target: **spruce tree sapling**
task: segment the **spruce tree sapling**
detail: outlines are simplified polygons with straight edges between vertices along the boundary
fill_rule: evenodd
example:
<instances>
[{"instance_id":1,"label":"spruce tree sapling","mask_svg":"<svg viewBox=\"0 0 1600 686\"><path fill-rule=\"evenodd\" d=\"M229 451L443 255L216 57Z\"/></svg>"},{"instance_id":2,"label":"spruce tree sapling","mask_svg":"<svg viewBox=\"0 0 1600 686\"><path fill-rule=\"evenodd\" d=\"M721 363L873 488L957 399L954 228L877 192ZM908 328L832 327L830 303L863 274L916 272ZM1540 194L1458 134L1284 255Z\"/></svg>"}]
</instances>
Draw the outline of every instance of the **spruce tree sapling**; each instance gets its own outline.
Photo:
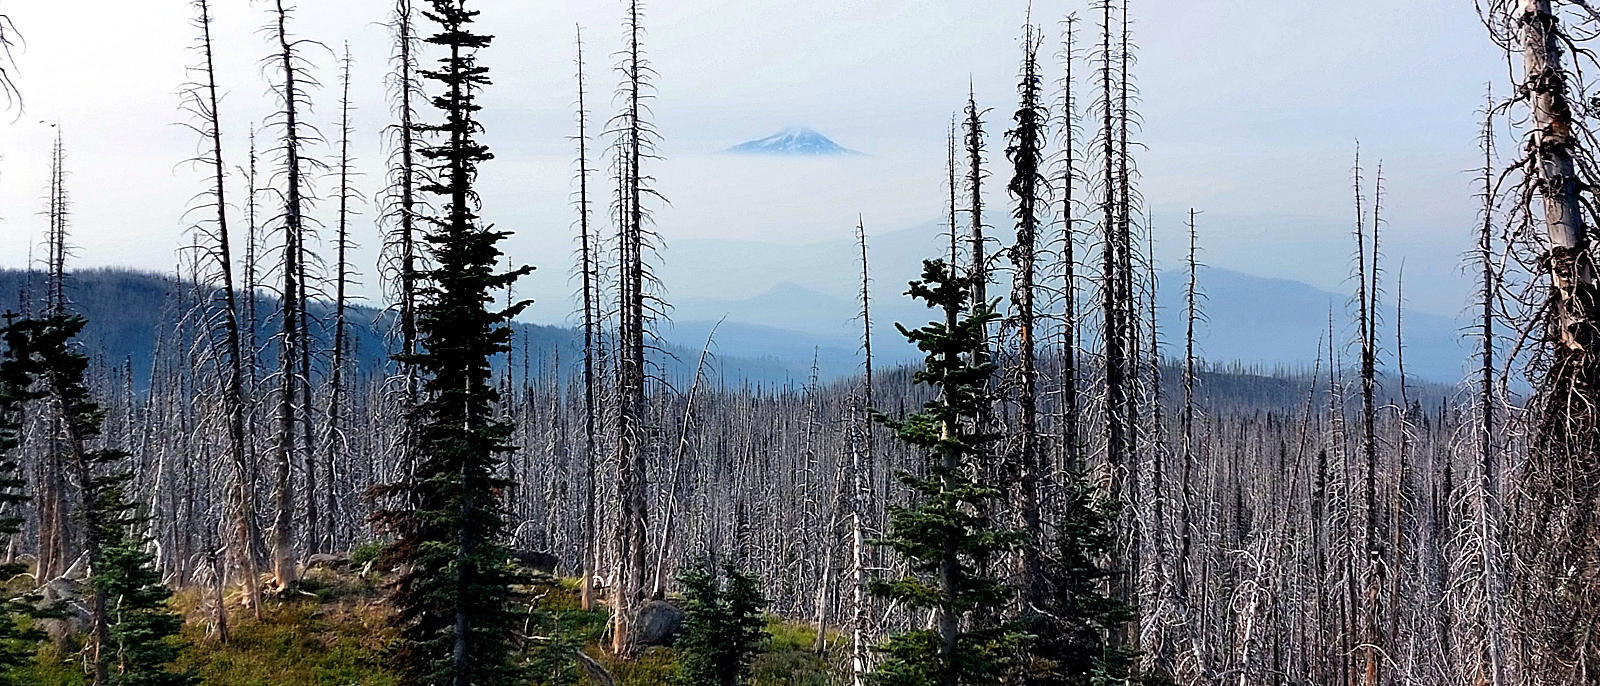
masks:
<instances>
[{"instance_id":1,"label":"spruce tree sapling","mask_svg":"<svg viewBox=\"0 0 1600 686\"><path fill-rule=\"evenodd\" d=\"M1103 564L1115 546L1119 503L1095 497L1094 490L1081 471L1068 475L1052 553L1047 559L1045 573L1050 592L1035 620L1041 624L1028 627L1034 638L1030 643L1024 683L1037 686L1085 686L1120 683L1129 678L1135 654L1118 642L1126 626L1137 616L1132 606L1105 591L1116 573Z\"/></svg>"},{"instance_id":2,"label":"spruce tree sapling","mask_svg":"<svg viewBox=\"0 0 1600 686\"><path fill-rule=\"evenodd\" d=\"M920 412L898 420L876 413L902 443L926 453L929 462L924 476L903 472L898 478L913 491L911 504L890 507L890 533L879 542L903 556L910 573L898 579L873 581L875 594L914 610L931 611L935 628L909 631L890 637L880 648L885 659L868 681L877 686L960 686L990 684L1007 668L1023 635L1009 627L995 626L962 631L962 620L978 609L1002 607L1014 593L1005 581L983 574L993 559L1018 547L1020 533L999 528L987 515L1002 490L975 478L996 436L981 429L986 385L993 363L976 360L988 325L996 319L992 302L970 307L973 278L955 275L942 260L925 261L922 279L910 283L909 295L943 311L945 319L914 330L896 327L925 354L924 368L915 371L914 380L937 391Z\"/></svg>"},{"instance_id":3,"label":"spruce tree sapling","mask_svg":"<svg viewBox=\"0 0 1600 686\"><path fill-rule=\"evenodd\" d=\"M683 655L678 682L684 686L741 686L749 681L753 662L769 639L764 612L767 602L759 591L756 578L730 561L724 561L719 568L707 560L683 573L679 580L684 585L686 619L683 636L677 644Z\"/></svg>"}]
</instances>

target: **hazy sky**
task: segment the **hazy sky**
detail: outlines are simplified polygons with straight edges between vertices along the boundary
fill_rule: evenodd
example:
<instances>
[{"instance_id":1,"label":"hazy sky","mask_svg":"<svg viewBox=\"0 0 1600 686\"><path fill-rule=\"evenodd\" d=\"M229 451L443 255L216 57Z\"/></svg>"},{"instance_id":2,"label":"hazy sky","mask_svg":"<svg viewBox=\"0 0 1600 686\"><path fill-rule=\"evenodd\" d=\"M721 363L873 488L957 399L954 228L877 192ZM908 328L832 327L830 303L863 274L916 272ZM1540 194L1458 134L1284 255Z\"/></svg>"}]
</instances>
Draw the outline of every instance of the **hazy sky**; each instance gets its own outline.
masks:
<instances>
[{"instance_id":1,"label":"hazy sky","mask_svg":"<svg viewBox=\"0 0 1600 686\"><path fill-rule=\"evenodd\" d=\"M1390 264L1406 263L1408 298L1419 308L1452 314L1462 305L1457 264L1475 214L1471 185L1476 120L1487 82L1506 83L1505 67L1467 2L1459 0L1134 0L1144 150L1138 160L1164 263L1173 265L1183 211L1199 207L1206 262L1216 266L1341 288L1351 238L1350 159L1357 138L1368 161L1384 160ZM1011 110L1025 0L815 0L658 0L648 7L646 50L660 76L654 110L665 158L652 170L671 205L656 212L666 242L684 238L742 238L797 244L848 235L859 211L877 232L924 224L943 215L944 130L972 80L989 115L995 152ZM199 143L180 122L178 91L194 58L190 5L183 0L10 0L0 5L22 34L14 73L25 107L0 127L0 266L21 266L40 235L51 121L65 131L79 266L120 265L169 271L185 235L184 209L206 181L183 162ZM622 1L480 0L480 27L497 39L481 57L495 83L483 98L486 141L498 157L483 168L484 215L517 235L507 245L514 258L540 267L523 289L540 299L533 320L566 319L572 212L574 29L584 26L596 128L612 109L614 51L621 46ZM301 0L292 27L333 51L308 50L322 84L312 118L330 138L336 134L337 52L347 40L356 59L353 90L362 191L375 196L384 175L379 130L389 119L382 78L388 66L387 0ZM230 166L242 165L246 133L271 109L260 61L268 53L267 2L215 0L216 36ZM718 150L790 125L807 125L868 156L822 160L771 160L719 155ZM358 235L365 293L376 294L374 210L363 206ZM1038 0L1032 10L1055 37L1059 18L1085 9L1084 2ZM692 284L667 284L669 291L697 296ZM333 204L322 203L317 214L330 224Z\"/></svg>"}]
</instances>

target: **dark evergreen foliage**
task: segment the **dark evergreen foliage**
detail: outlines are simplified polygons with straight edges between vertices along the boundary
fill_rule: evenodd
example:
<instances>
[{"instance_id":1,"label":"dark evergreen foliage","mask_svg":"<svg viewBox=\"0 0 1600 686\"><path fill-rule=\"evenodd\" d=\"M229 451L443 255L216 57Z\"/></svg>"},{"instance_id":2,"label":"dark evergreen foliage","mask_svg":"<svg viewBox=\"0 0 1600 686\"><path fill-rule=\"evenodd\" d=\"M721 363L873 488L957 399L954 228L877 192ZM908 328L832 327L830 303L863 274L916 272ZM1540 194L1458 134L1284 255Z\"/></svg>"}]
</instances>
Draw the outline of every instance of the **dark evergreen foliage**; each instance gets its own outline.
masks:
<instances>
[{"instance_id":1,"label":"dark evergreen foliage","mask_svg":"<svg viewBox=\"0 0 1600 686\"><path fill-rule=\"evenodd\" d=\"M945 313L945 322L932 322L916 330L898 329L925 354L925 367L915 373L914 379L939 391L919 412L898 420L875 414L903 442L928 454L926 476L902 472L898 478L915 493L912 505L890 507L890 533L880 543L904 556L912 574L898 579L873 582L875 595L936 614L936 628L893 635L880 648L885 660L870 677L875 686L956 686L990 684L1011 664L1022 634L1007 626L962 629L963 620L975 610L1005 606L1015 591L1005 581L984 574L994 557L1017 548L1020 533L1001 528L987 514L1002 491L973 477L981 461L990 457L990 446L997 436L981 429L985 387L994 364L972 360L995 316L991 302L969 309L972 278L954 275L944 261L925 261L922 279L911 283L908 294Z\"/></svg>"},{"instance_id":2,"label":"dark evergreen foliage","mask_svg":"<svg viewBox=\"0 0 1600 686\"><path fill-rule=\"evenodd\" d=\"M1042 686L1092 686L1125 682L1129 677L1135 654L1117 641L1125 626L1136 617L1134 606L1107 593L1107 582L1115 573L1103 565L1115 544L1118 504L1098 496L1083 474L1076 472L1067 479L1052 554L1046 557L1045 574L1050 590L1037 612L1025 617L1025 625L1033 637L1029 643L1025 683Z\"/></svg>"},{"instance_id":3,"label":"dark evergreen foliage","mask_svg":"<svg viewBox=\"0 0 1600 686\"><path fill-rule=\"evenodd\" d=\"M753 661L770 639L766 626L765 609L768 603L759 590L757 578L729 561L724 561L719 568L708 560L683 572L680 578L684 590L686 619L684 634L677 644L683 653L679 683L685 686L741 686L749 681Z\"/></svg>"},{"instance_id":4,"label":"dark evergreen foliage","mask_svg":"<svg viewBox=\"0 0 1600 686\"><path fill-rule=\"evenodd\" d=\"M1039 252L1038 235L1043 207L1042 191L1048 184L1042 173L1045 127L1049 114L1041 103L1041 80L1037 63L1038 42L1031 24L1024 35L1024 56L1014 128L1007 132L1006 155L1015 170L1006 190L1015 199L1016 241L1009 251L1014 277L1011 299L1014 315L1006 324L1016 333L1015 352L1017 357L1013 380L1017 415L1012 451L1005 473L1007 480L1014 480L1025 538L1022 550L1023 570L1022 596L1026 604L1036 604L1043 592L1040 546L1044 538L1040 488L1045 469L1038 422L1039 413L1036 267Z\"/></svg>"},{"instance_id":5,"label":"dark evergreen foliage","mask_svg":"<svg viewBox=\"0 0 1600 686\"><path fill-rule=\"evenodd\" d=\"M127 534L103 551L102 571L94 576L95 587L105 593L108 603L111 674L110 684L114 686L185 686L199 683L199 678L191 673L170 671L166 666L177 660L181 647L174 639L181 631L183 619L167 607L172 592L164 585L153 565L153 557L147 550L147 537L130 533L144 527L146 517L138 514Z\"/></svg>"},{"instance_id":6,"label":"dark evergreen foliage","mask_svg":"<svg viewBox=\"0 0 1600 686\"><path fill-rule=\"evenodd\" d=\"M21 535L23 519L15 513L29 500L23 491L24 483L15 450L19 447L22 431L24 403L38 396L30 390L32 383L26 364L28 339L23 329L17 327L14 315L8 313L0 335L5 347L0 363L0 512L7 513L0 517L0 538L8 539ZM13 671L31 658L44 634L32 626L31 620L40 616L37 596L31 592L32 584L18 578L28 573L28 567L24 562L0 565L0 686L21 686L22 682L12 676Z\"/></svg>"},{"instance_id":7,"label":"dark evergreen foliage","mask_svg":"<svg viewBox=\"0 0 1600 686\"><path fill-rule=\"evenodd\" d=\"M528 674L536 684L543 686L575 686L580 683L580 662L577 654L584 648L585 638L583 613L548 608L545 601L566 591L555 579L540 579L541 589L527 620L531 634L527 662Z\"/></svg>"},{"instance_id":8,"label":"dark evergreen foliage","mask_svg":"<svg viewBox=\"0 0 1600 686\"><path fill-rule=\"evenodd\" d=\"M180 647L176 639L183 620L167 606L172 592L162 584L147 546L148 517L137 511L128 494L132 476L125 468L129 454L115 448L91 447L100 435L105 412L92 397L84 379L89 359L74 349L74 339L86 323L82 316L58 314L39 319L18 321L8 327L7 336L13 366L5 372L8 383L26 377L38 383L60 412L67 445L77 466L84 505L81 515L90 559L90 580L94 593L92 614L103 616L104 627L96 626L95 639L102 641L92 655L111 686L181 686L198 682L192 674L171 671L168 666L177 658Z\"/></svg>"},{"instance_id":9,"label":"dark evergreen foliage","mask_svg":"<svg viewBox=\"0 0 1600 686\"><path fill-rule=\"evenodd\" d=\"M422 75L442 87L432 102L445 115L444 123L418 127L437 136L437 144L420 150L434 168L425 191L442 197L440 213L426 218L434 268L425 272L417 324L425 348L403 363L413 364L426 376L425 398L418 410L421 433L415 474L403 486L408 509L383 516L397 538L387 553L392 562L406 564L406 571L394 585L393 599L402 636L395 654L410 683L480 686L520 683L524 670L515 657L514 635L523 620L512 586L522 579L508 561L506 513L501 491L513 484L499 476L511 428L494 417L500 397L491 381L490 358L508 350L511 329L504 325L529 304L521 301L502 309L490 309L494 291L505 288L532 268L496 273L502 254L497 245L508 234L483 225L477 214L478 197L473 190L478 164L493 157L478 140L476 94L490 81L474 55L492 39L470 31L476 12L465 9L465 0L434 0L426 17L441 26L427 42L448 50L439 67Z\"/></svg>"}]
</instances>

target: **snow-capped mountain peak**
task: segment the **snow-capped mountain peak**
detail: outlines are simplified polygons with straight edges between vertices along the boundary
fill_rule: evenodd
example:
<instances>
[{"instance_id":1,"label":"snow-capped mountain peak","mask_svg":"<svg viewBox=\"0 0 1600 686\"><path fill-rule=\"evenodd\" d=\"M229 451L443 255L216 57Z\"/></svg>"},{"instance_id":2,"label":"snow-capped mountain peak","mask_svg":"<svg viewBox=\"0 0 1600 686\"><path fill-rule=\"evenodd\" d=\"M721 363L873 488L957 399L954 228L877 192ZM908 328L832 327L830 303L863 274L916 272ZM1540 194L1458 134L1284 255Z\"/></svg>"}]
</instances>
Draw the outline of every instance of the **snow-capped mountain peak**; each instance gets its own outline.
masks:
<instances>
[{"instance_id":1,"label":"snow-capped mountain peak","mask_svg":"<svg viewBox=\"0 0 1600 686\"><path fill-rule=\"evenodd\" d=\"M842 147L824 135L812 129L804 127L789 127L775 134L762 138L741 143L728 149L730 153L772 155L817 156L859 154L852 150Z\"/></svg>"}]
</instances>

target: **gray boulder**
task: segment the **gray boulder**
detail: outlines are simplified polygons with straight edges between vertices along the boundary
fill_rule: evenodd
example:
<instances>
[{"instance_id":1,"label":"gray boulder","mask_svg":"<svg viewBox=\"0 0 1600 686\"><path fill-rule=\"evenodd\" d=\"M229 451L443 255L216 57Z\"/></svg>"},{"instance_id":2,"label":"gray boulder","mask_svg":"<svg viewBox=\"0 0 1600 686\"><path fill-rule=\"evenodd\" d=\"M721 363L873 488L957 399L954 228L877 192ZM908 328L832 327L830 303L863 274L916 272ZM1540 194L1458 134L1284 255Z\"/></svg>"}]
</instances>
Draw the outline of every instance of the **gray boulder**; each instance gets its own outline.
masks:
<instances>
[{"instance_id":1,"label":"gray boulder","mask_svg":"<svg viewBox=\"0 0 1600 686\"><path fill-rule=\"evenodd\" d=\"M548 552L522 550L513 552L513 559L518 565L527 570L553 576L560 570L561 562L556 556Z\"/></svg>"},{"instance_id":2,"label":"gray boulder","mask_svg":"<svg viewBox=\"0 0 1600 686\"><path fill-rule=\"evenodd\" d=\"M670 646L674 644L683 630L686 619L686 612L666 600L652 600L643 605L638 612L635 628L636 637L640 646Z\"/></svg>"},{"instance_id":3,"label":"gray boulder","mask_svg":"<svg viewBox=\"0 0 1600 686\"><path fill-rule=\"evenodd\" d=\"M347 553L330 554L326 553L311 554L306 559L305 566L306 570L325 568L337 571L345 571L352 567L351 556Z\"/></svg>"}]
</instances>

